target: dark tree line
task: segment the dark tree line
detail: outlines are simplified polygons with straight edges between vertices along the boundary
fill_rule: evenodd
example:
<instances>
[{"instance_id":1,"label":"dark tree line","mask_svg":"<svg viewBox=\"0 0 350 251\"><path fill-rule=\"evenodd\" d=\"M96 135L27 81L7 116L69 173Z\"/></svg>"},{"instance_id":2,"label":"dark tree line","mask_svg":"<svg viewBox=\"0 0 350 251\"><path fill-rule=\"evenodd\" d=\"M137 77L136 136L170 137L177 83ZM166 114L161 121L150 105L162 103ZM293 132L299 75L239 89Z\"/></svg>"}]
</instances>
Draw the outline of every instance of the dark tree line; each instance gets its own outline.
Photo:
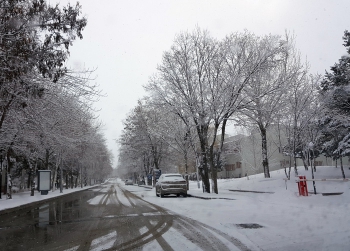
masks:
<instances>
[{"instance_id":1,"label":"dark tree line","mask_svg":"<svg viewBox=\"0 0 350 251\"><path fill-rule=\"evenodd\" d=\"M69 49L75 40L83 38L82 32L87 24L87 19L81 16L81 7L79 3L62 7L57 4L53 6L42 0L2 0L0 4L0 140L1 161L14 179L19 186L24 187L24 176L28 180L27 184L33 183L33 177L37 169L50 169L53 173L52 184L55 184L62 172L68 184L86 183L89 178L102 179L111 171L111 155L108 151L105 141L99 131L99 126L94 117L91 104L101 94L96 86L91 84L89 80L90 70L79 74L70 69L66 68L65 63L69 57ZM86 181L83 183L83 175Z\"/></svg>"},{"instance_id":2,"label":"dark tree line","mask_svg":"<svg viewBox=\"0 0 350 251\"><path fill-rule=\"evenodd\" d=\"M342 157L346 156L350 156L350 126L349 122L350 112L350 32L346 30L343 37L343 45L346 49L347 54L343 56L331 67L329 72L327 71L321 83L321 95L325 109L324 116L320 121L320 126L322 130L322 134L319 141L322 143L322 151L328 156L340 161L342 173L342 176L345 178L342 161Z\"/></svg>"}]
</instances>

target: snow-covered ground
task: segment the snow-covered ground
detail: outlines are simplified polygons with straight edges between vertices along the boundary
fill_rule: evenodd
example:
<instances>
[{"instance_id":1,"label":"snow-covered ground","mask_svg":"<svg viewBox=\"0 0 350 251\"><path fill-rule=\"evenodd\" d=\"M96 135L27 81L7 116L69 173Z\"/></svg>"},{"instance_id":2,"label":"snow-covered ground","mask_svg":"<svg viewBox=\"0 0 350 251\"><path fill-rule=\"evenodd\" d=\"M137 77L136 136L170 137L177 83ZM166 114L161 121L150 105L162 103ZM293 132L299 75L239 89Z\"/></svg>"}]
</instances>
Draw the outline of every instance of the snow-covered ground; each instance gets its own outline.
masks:
<instances>
[{"instance_id":1,"label":"snow-covered ground","mask_svg":"<svg viewBox=\"0 0 350 251\"><path fill-rule=\"evenodd\" d=\"M26 204L35 203L42 200L48 199L59 196L65 195L82 190L85 190L92 187L88 186L82 188L79 187L71 189L64 189L62 194L59 189L54 191L55 192L49 191L47 195L41 195L41 193L36 190L35 189L34 196L30 196L30 191L21 192L12 194L12 199L8 199L7 200L6 195L2 194L2 199L0 199L0 211L25 205Z\"/></svg>"},{"instance_id":2,"label":"snow-covered ground","mask_svg":"<svg viewBox=\"0 0 350 251\"><path fill-rule=\"evenodd\" d=\"M169 210L207 224L238 239L253 250L350 250L350 182L338 181L316 181L316 187L317 195L313 194L313 183L308 181L309 197L299 196L296 178L292 177L290 181L285 181L284 170L271 172L271 178L265 179L262 174L236 179L218 180L219 194L203 194L202 189L197 187L197 182L190 182L190 189L188 193L194 196L212 199L202 199L194 197L183 198L171 197L160 198L155 196L155 190L136 186L126 186L120 181L120 186L136 194L145 200L163 207ZM29 196L29 192L14 194L12 200L6 200L4 194L0 202L0 210L18 206L50 197L62 195L58 190L47 195L40 195L37 191L34 196ZM315 175L315 179L341 179L341 171L339 167L318 167ZM306 175L307 178L311 178L311 171L305 171L299 168L299 175ZM323 196L322 193L335 193L337 192L343 193L341 195ZM78 190L79 188L64 190L64 194ZM345 168L346 177L350 177L350 170ZM267 192L265 193L256 193L252 191Z\"/></svg>"},{"instance_id":3,"label":"snow-covered ground","mask_svg":"<svg viewBox=\"0 0 350 251\"><path fill-rule=\"evenodd\" d=\"M254 250L254 246L261 250L350 250L350 182L338 181L316 181L316 188L317 194L312 194L313 190L312 182L308 182L309 197L299 196L296 178L292 177L290 181L285 182L284 170L271 172L271 179L264 179L262 174L255 175L248 178L218 180L219 194L203 194L201 189L197 188L197 182L191 182L189 194L197 196L216 198L209 200L194 198L156 198L154 189L147 191L141 190L137 187L126 187L146 200L185 216L189 217L212 226L238 239ZM315 179L342 179L341 172L339 167L317 167ZM311 179L311 171L304 171L299 167L299 174ZM233 192L228 190L241 190L267 192L269 193ZM263 226L260 228L244 228L238 224L249 224L253 227ZM324 196L321 193L335 193L344 192L340 195ZM346 177L350 177L350 170L346 168Z\"/></svg>"}]
</instances>

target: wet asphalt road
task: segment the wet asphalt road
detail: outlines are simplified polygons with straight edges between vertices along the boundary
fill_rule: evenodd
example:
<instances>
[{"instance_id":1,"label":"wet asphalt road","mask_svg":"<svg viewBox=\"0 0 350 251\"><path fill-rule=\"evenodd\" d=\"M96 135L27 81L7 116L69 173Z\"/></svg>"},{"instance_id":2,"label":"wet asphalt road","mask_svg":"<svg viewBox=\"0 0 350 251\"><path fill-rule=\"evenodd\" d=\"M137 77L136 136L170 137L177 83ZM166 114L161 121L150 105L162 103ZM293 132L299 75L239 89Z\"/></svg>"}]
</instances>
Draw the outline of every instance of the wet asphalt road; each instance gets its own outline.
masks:
<instances>
[{"instance_id":1,"label":"wet asphalt road","mask_svg":"<svg viewBox=\"0 0 350 251\"><path fill-rule=\"evenodd\" d=\"M0 215L0 250L92 250L208 250L248 250L248 248L237 239L202 223L177 215L158 206L145 201L141 198L123 189L116 184L111 183L100 187L72 194L41 204L28 208ZM120 200L128 200L128 205ZM92 199L96 202L91 204Z\"/></svg>"}]
</instances>

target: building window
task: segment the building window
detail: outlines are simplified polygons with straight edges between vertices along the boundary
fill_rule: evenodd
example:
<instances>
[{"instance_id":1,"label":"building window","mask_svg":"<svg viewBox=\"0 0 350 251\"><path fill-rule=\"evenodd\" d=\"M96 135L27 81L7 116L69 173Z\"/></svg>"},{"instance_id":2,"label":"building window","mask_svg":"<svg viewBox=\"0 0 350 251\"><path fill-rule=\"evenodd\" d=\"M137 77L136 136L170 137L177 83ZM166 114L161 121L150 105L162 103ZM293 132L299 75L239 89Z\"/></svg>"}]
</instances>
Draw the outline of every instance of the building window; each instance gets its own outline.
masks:
<instances>
[{"instance_id":1,"label":"building window","mask_svg":"<svg viewBox=\"0 0 350 251\"><path fill-rule=\"evenodd\" d=\"M280 161L281 168L283 168L289 166L289 160L284 160Z\"/></svg>"},{"instance_id":2,"label":"building window","mask_svg":"<svg viewBox=\"0 0 350 251\"><path fill-rule=\"evenodd\" d=\"M321 161L315 161L314 164L316 166L322 166L323 164L323 162Z\"/></svg>"},{"instance_id":3,"label":"building window","mask_svg":"<svg viewBox=\"0 0 350 251\"><path fill-rule=\"evenodd\" d=\"M235 170L235 164L229 164L225 165L225 167L226 171L231 171Z\"/></svg>"}]
</instances>

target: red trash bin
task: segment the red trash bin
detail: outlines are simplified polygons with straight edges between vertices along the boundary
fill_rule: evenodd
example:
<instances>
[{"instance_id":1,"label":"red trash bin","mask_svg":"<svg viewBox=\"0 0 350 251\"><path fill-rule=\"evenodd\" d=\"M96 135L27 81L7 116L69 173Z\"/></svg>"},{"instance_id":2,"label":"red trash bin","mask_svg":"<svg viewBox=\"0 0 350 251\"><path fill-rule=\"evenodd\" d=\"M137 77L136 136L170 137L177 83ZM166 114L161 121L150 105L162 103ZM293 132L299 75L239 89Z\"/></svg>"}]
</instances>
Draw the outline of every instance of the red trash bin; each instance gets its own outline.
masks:
<instances>
[{"instance_id":1,"label":"red trash bin","mask_svg":"<svg viewBox=\"0 0 350 251\"><path fill-rule=\"evenodd\" d=\"M308 191L307 187L306 176L297 176L299 177L299 181L297 182L298 184L299 195L302 196L308 196Z\"/></svg>"}]
</instances>

